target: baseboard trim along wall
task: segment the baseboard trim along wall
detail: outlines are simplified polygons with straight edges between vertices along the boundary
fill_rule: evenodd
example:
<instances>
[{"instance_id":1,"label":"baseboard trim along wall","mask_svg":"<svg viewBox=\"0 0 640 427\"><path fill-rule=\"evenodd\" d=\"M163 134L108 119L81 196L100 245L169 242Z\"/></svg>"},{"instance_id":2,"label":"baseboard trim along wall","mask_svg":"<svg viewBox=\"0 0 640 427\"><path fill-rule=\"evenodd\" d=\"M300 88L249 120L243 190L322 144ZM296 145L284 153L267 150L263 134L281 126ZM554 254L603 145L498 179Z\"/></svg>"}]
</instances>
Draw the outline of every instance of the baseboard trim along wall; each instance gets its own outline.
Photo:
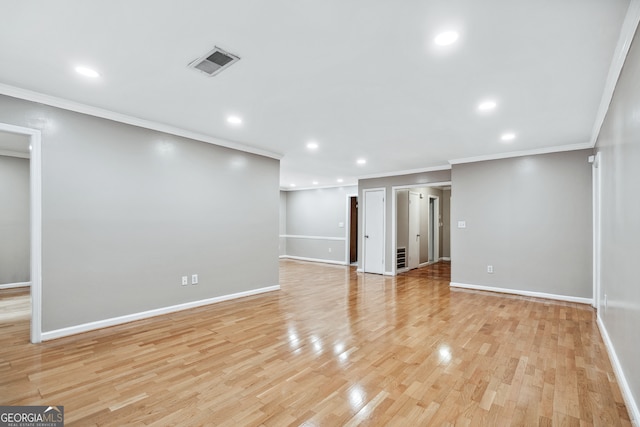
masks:
<instances>
[{"instance_id":1,"label":"baseboard trim along wall","mask_svg":"<svg viewBox=\"0 0 640 427\"><path fill-rule=\"evenodd\" d=\"M440 257L439 260L442 261L451 261L451 258L449 257Z\"/></svg>"},{"instance_id":2,"label":"baseboard trim along wall","mask_svg":"<svg viewBox=\"0 0 640 427\"><path fill-rule=\"evenodd\" d=\"M510 294L533 297L572 302L592 305L592 299L590 298L577 297L536 292L503 288L485 286L450 282L450 287L462 288L476 290Z\"/></svg>"},{"instance_id":3,"label":"baseboard trim along wall","mask_svg":"<svg viewBox=\"0 0 640 427\"><path fill-rule=\"evenodd\" d=\"M0 290L5 289L17 288L22 287L29 287L31 286L31 282L18 282L20 283L1 284L0 286Z\"/></svg>"},{"instance_id":4,"label":"baseboard trim along wall","mask_svg":"<svg viewBox=\"0 0 640 427\"><path fill-rule=\"evenodd\" d=\"M234 299L250 296L273 291L280 290L280 285L276 285L237 293L190 302L146 311L102 320L41 333L42 341L51 340L67 336L118 325L148 318L203 306Z\"/></svg>"},{"instance_id":5,"label":"baseboard trim along wall","mask_svg":"<svg viewBox=\"0 0 640 427\"><path fill-rule=\"evenodd\" d=\"M350 265L343 261L333 260L320 259L316 258L303 257L288 255L280 255L279 258L282 259L290 259L304 261L323 263L331 264L344 265Z\"/></svg>"},{"instance_id":6,"label":"baseboard trim along wall","mask_svg":"<svg viewBox=\"0 0 640 427\"><path fill-rule=\"evenodd\" d=\"M599 315L597 315L597 323L611 362L618 383L630 416L632 425L636 426L640 425L640 411L635 401L632 393L623 371L621 365L614 347L604 323Z\"/></svg>"}]
</instances>

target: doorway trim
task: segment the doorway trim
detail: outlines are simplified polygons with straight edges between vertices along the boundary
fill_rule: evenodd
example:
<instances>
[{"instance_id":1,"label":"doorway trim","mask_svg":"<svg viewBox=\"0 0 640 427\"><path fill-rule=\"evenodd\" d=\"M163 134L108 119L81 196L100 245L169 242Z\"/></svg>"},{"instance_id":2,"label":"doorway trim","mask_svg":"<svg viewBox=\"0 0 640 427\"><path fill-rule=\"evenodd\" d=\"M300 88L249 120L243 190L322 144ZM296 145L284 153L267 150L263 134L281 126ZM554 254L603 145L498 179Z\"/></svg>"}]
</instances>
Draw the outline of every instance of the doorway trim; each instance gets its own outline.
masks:
<instances>
[{"instance_id":1,"label":"doorway trim","mask_svg":"<svg viewBox=\"0 0 640 427\"><path fill-rule=\"evenodd\" d=\"M413 184L393 186L391 188L391 201L392 205L391 216L392 223L391 224L391 234L392 251L391 255L392 263L391 275L396 277L397 273L397 233L396 229L397 225L397 208L396 203L398 190L434 187L447 186L451 186L451 181L446 181L442 182L437 182L418 184Z\"/></svg>"},{"instance_id":2,"label":"doorway trim","mask_svg":"<svg viewBox=\"0 0 640 427\"><path fill-rule=\"evenodd\" d=\"M601 187L602 165L601 153L597 152L593 158L592 166L593 208L593 291L592 306L596 309L598 317L600 314L601 270L601 224L602 191Z\"/></svg>"},{"instance_id":3,"label":"doorway trim","mask_svg":"<svg viewBox=\"0 0 640 427\"><path fill-rule=\"evenodd\" d=\"M0 131L28 136L31 149L30 158L30 254L30 266L31 284L30 288L31 298L31 312L30 339L32 343L40 343L42 331L42 293L41 270L41 247L42 223L41 178L42 174L41 167L42 162L41 151L41 134L39 130L12 125L0 122Z\"/></svg>"},{"instance_id":4,"label":"doorway trim","mask_svg":"<svg viewBox=\"0 0 640 427\"><path fill-rule=\"evenodd\" d=\"M350 254L350 248L351 238L350 240L351 232L351 198L355 196L358 201L358 193L347 193L346 196L346 201L345 232L345 265L351 265ZM357 235L356 238L357 241Z\"/></svg>"}]
</instances>

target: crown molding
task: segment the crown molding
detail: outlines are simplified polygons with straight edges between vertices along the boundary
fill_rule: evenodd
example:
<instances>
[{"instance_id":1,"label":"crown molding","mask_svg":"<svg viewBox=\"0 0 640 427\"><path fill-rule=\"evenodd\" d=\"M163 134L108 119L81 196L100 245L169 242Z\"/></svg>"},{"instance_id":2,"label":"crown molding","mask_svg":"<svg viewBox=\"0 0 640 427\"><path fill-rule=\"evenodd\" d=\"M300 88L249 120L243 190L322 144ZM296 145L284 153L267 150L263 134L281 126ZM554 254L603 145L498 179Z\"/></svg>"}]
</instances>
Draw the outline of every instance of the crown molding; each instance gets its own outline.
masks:
<instances>
[{"instance_id":1,"label":"crown molding","mask_svg":"<svg viewBox=\"0 0 640 427\"><path fill-rule=\"evenodd\" d=\"M332 185L316 186L294 187L287 187L281 186L279 190L287 192L300 191L316 190L323 189L346 188L351 187L357 187L359 183L343 183Z\"/></svg>"},{"instance_id":2,"label":"crown molding","mask_svg":"<svg viewBox=\"0 0 640 427\"><path fill-rule=\"evenodd\" d=\"M397 171L375 174L358 176L358 180L365 179L370 179L399 176L429 172L448 170L452 169L450 164L448 165L443 165L424 168Z\"/></svg>"},{"instance_id":3,"label":"crown molding","mask_svg":"<svg viewBox=\"0 0 640 427\"><path fill-rule=\"evenodd\" d=\"M502 153L457 159L454 159L449 161L451 165L477 162L495 160L518 157L553 153L594 148L589 141L586 143L581 143L558 146L541 148L537 149L525 150Z\"/></svg>"},{"instance_id":4,"label":"crown molding","mask_svg":"<svg viewBox=\"0 0 640 427\"><path fill-rule=\"evenodd\" d=\"M239 143L187 130L177 127L120 113L45 94L36 92L5 84L0 84L0 94L20 99L39 103L66 110L93 116L135 126L195 140L223 147L280 160L283 156L282 154L249 146Z\"/></svg>"},{"instance_id":5,"label":"crown molding","mask_svg":"<svg viewBox=\"0 0 640 427\"><path fill-rule=\"evenodd\" d=\"M617 43L609 70L602 96L597 112L596 117L592 131L590 143L590 148L594 147L607 114L620 75L638 26L640 22L640 0L631 0L627 13L623 22L619 38Z\"/></svg>"}]
</instances>

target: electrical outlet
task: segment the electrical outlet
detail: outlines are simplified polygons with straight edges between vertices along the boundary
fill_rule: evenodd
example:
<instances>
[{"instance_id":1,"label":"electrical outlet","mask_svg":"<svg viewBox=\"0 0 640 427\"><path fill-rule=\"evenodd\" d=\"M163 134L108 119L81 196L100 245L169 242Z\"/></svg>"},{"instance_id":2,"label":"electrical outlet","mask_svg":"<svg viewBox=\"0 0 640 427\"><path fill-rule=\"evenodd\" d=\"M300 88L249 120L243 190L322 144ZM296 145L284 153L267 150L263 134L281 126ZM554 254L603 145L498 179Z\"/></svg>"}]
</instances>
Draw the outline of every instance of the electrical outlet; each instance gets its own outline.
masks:
<instances>
[{"instance_id":1,"label":"electrical outlet","mask_svg":"<svg viewBox=\"0 0 640 427\"><path fill-rule=\"evenodd\" d=\"M188 276L182 276L182 283L181 281L182 286L184 286L188 285Z\"/></svg>"},{"instance_id":2,"label":"electrical outlet","mask_svg":"<svg viewBox=\"0 0 640 427\"><path fill-rule=\"evenodd\" d=\"M193 285L197 285L198 283L198 276L197 274L193 274L191 278L191 284Z\"/></svg>"},{"instance_id":3,"label":"electrical outlet","mask_svg":"<svg viewBox=\"0 0 640 427\"><path fill-rule=\"evenodd\" d=\"M493 267L492 265L488 265L487 268L487 273L493 273L494 271Z\"/></svg>"}]
</instances>

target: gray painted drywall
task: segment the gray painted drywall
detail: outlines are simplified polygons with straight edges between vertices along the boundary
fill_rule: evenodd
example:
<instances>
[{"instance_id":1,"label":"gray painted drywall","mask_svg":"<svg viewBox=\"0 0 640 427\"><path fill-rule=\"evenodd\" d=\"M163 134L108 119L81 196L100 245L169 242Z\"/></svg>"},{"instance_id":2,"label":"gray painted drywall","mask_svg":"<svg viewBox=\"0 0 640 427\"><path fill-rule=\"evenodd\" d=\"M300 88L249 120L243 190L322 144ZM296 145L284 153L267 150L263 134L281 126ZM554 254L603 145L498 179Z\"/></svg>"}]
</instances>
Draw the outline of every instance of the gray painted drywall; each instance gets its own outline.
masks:
<instances>
[{"instance_id":1,"label":"gray painted drywall","mask_svg":"<svg viewBox=\"0 0 640 427\"><path fill-rule=\"evenodd\" d=\"M442 212L442 216L441 220L443 224L441 230L441 248L440 255L441 257L450 258L450 247L451 225L450 214L451 192L450 188L442 191L441 208Z\"/></svg>"},{"instance_id":2,"label":"gray painted drywall","mask_svg":"<svg viewBox=\"0 0 640 427\"><path fill-rule=\"evenodd\" d=\"M279 256L283 256L286 255L286 247L287 239L283 236L286 235L287 201L287 195L288 193L284 191L280 191L279 208Z\"/></svg>"},{"instance_id":3,"label":"gray painted drywall","mask_svg":"<svg viewBox=\"0 0 640 427\"><path fill-rule=\"evenodd\" d=\"M358 188L359 200L364 200L363 192L367 189L381 188L385 188L385 228L386 232L385 241L385 272L391 273L395 257L393 255L392 226L392 208L391 197L393 197L392 191L392 187L407 186L412 186L417 184L446 183L451 181L451 170L436 171L387 177L364 179L358 180ZM359 242L362 242L362 231L364 206L361 202L358 212L358 224L359 222L358 236ZM362 245L358 246L358 268L362 268Z\"/></svg>"},{"instance_id":4,"label":"gray painted drywall","mask_svg":"<svg viewBox=\"0 0 640 427\"><path fill-rule=\"evenodd\" d=\"M278 271L279 161L184 138L0 95L0 122L42 130L42 315L44 332L163 307L277 285ZM199 274L199 285L180 286L181 275Z\"/></svg>"},{"instance_id":5,"label":"gray painted drywall","mask_svg":"<svg viewBox=\"0 0 640 427\"><path fill-rule=\"evenodd\" d=\"M347 215L347 195L357 195L357 187L353 186L326 188L286 192L286 214L284 220L286 225L284 234L291 236L307 236L302 238L298 237L286 237L286 255L298 257L339 262L345 262L346 256L345 250L348 222ZM321 239L323 238L339 238L343 240ZM305 237L323 237L309 239ZM342 223L342 227L338 226Z\"/></svg>"},{"instance_id":6,"label":"gray painted drywall","mask_svg":"<svg viewBox=\"0 0 640 427\"><path fill-rule=\"evenodd\" d=\"M640 81L640 38L636 34L625 63L596 145L596 150L600 152L601 194L601 285L598 312L606 328L635 401L636 409L640 404L640 372L637 367L640 359L640 342L637 329L640 324L640 286L637 265L640 254ZM605 294L607 298L607 307L603 306Z\"/></svg>"},{"instance_id":7,"label":"gray painted drywall","mask_svg":"<svg viewBox=\"0 0 640 427\"><path fill-rule=\"evenodd\" d=\"M592 150L575 151L456 165L452 168L451 235L452 282L587 298L592 297L592 220L591 165L587 162ZM466 228L457 228L457 221L466 220ZM494 265L494 274L487 273L487 265Z\"/></svg>"},{"instance_id":8,"label":"gray painted drywall","mask_svg":"<svg viewBox=\"0 0 640 427\"><path fill-rule=\"evenodd\" d=\"M24 283L30 281L30 240L29 159L14 157L0 156L0 284Z\"/></svg>"}]
</instances>

